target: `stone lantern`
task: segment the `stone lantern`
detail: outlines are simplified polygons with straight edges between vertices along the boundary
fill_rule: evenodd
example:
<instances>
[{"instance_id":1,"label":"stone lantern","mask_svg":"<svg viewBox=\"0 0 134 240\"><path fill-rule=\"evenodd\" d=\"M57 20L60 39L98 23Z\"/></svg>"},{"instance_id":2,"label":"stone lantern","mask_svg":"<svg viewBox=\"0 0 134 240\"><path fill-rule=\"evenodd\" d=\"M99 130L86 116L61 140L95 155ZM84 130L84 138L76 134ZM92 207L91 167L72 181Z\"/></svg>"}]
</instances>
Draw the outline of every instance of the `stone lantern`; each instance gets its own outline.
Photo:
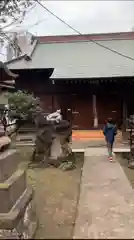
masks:
<instances>
[{"instance_id":1,"label":"stone lantern","mask_svg":"<svg viewBox=\"0 0 134 240\"><path fill-rule=\"evenodd\" d=\"M128 165L128 167L134 169L134 115L131 115L128 120L129 127L130 131L130 157Z\"/></svg>"},{"instance_id":2,"label":"stone lantern","mask_svg":"<svg viewBox=\"0 0 134 240\"><path fill-rule=\"evenodd\" d=\"M3 131L0 136L0 239L32 239L36 229L37 225L36 216L33 204L33 189L27 186L26 177L26 167L22 166L20 159L19 152L15 149L9 148L11 140L7 135L6 137ZM19 75L14 74L8 69L4 63L0 62L0 89L4 87L8 89L14 88L14 81Z\"/></svg>"}]
</instances>

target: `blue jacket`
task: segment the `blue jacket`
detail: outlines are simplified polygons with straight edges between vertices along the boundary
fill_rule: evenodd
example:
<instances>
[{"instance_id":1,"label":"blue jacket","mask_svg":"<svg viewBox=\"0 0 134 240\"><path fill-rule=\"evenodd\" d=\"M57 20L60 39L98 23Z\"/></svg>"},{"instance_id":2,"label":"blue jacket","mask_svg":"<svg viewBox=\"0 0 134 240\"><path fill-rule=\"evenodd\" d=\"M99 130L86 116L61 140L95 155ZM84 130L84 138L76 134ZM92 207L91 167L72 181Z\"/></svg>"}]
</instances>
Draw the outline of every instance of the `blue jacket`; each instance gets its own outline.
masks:
<instances>
[{"instance_id":1,"label":"blue jacket","mask_svg":"<svg viewBox=\"0 0 134 240\"><path fill-rule=\"evenodd\" d=\"M112 144L114 141L115 135L117 134L117 130L116 125L108 123L107 123L104 128L103 131L103 133L106 139L106 141Z\"/></svg>"}]
</instances>

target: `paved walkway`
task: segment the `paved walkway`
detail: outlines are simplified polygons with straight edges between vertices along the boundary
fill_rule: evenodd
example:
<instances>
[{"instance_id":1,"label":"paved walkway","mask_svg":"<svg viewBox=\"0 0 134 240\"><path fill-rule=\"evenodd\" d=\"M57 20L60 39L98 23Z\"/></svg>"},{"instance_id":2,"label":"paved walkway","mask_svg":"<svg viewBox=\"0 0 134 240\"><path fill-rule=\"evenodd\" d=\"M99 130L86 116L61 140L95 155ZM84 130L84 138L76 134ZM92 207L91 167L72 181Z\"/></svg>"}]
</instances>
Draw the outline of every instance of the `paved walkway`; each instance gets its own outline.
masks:
<instances>
[{"instance_id":1,"label":"paved walkway","mask_svg":"<svg viewBox=\"0 0 134 240\"><path fill-rule=\"evenodd\" d=\"M94 148L105 148L106 144L105 140L99 140L91 141L93 140L88 141L84 141L74 140L72 142L72 148L75 149L81 149L92 148L96 147ZM130 147L128 143L122 144L124 143L115 142L114 146L114 150L117 149L130 149Z\"/></svg>"},{"instance_id":2,"label":"paved walkway","mask_svg":"<svg viewBox=\"0 0 134 240\"><path fill-rule=\"evenodd\" d=\"M80 198L78 207L78 211L74 233L74 239L88 239L109 239L113 238L122 239L134 239L134 192L122 168L118 162L108 162L107 157L107 152L105 148L91 148L86 150L85 155L85 160L83 168L83 173L82 177Z\"/></svg>"}]
</instances>

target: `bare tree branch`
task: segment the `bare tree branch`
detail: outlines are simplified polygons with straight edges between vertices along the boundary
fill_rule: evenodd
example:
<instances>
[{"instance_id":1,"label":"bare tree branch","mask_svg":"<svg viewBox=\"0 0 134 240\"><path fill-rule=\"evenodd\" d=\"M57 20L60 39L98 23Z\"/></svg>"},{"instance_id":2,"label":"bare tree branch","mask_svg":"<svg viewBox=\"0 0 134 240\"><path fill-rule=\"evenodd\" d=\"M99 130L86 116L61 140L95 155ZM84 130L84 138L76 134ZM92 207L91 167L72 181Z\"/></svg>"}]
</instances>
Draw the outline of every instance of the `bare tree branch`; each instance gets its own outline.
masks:
<instances>
[{"instance_id":1,"label":"bare tree branch","mask_svg":"<svg viewBox=\"0 0 134 240\"><path fill-rule=\"evenodd\" d=\"M1 7L0 7L0 13L3 12L5 10L6 6L10 2L10 0L5 0L5 1L3 0L1 2L0 4ZM2 6L2 5L4 5ZM2 4L3 3L3 4Z\"/></svg>"},{"instance_id":2,"label":"bare tree branch","mask_svg":"<svg viewBox=\"0 0 134 240\"><path fill-rule=\"evenodd\" d=\"M28 11L30 6L35 6L36 1L34 0L0 0L0 39L8 41L13 49L15 50L13 51L17 50L18 53L21 54L21 50L17 43L16 38L12 39L10 34L7 32L5 32L5 28L9 27L14 24L15 24L18 20L20 24L24 19L25 15ZM5 23L8 23L11 19L11 22L10 23L5 25Z\"/></svg>"}]
</instances>

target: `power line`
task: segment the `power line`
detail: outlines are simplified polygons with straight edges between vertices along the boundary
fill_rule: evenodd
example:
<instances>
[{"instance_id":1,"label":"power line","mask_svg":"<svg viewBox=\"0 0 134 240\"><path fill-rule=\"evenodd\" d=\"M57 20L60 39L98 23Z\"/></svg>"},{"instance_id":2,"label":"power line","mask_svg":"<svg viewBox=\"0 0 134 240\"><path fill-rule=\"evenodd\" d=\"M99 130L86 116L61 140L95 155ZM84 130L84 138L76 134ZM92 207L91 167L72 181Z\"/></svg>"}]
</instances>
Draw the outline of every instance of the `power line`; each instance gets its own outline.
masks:
<instances>
[{"instance_id":1,"label":"power line","mask_svg":"<svg viewBox=\"0 0 134 240\"><path fill-rule=\"evenodd\" d=\"M82 36L85 36L89 42L92 42L97 45L116 54L125 58L130 59L128 60L133 60L134 62L134 58L124 54L108 47L102 44L90 39L88 39L88 36L86 36L76 29L69 24L61 18L59 17L46 7L40 2L37 0L36 1L37 3L48 12L64 24L74 31L78 34Z\"/></svg>"}]
</instances>

